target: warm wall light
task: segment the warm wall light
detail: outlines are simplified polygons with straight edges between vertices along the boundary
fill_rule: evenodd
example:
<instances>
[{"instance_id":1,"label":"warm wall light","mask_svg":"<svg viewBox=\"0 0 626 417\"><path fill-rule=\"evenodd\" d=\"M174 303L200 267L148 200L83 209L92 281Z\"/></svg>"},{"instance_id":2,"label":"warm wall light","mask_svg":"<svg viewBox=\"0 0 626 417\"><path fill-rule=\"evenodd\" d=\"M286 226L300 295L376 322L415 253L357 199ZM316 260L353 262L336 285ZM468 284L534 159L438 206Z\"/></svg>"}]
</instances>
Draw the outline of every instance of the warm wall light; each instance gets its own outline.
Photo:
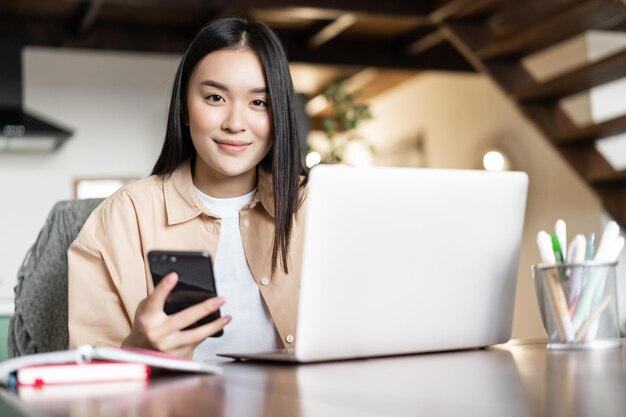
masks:
<instances>
[{"instance_id":1,"label":"warm wall light","mask_svg":"<svg viewBox=\"0 0 626 417\"><path fill-rule=\"evenodd\" d=\"M321 155L317 152L313 151L306 155L305 162L307 167L310 168L320 163L321 159Z\"/></svg>"},{"instance_id":2,"label":"warm wall light","mask_svg":"<svg viewBox=\"0 0 626 417\"><path fill-rule=\"evenodd\" d=\"M490 151L485 153L483 157L483 165L485 170L490 171L501 171L509 169L509 164L508 160L504 154L498 151Z\"/></svg>"}]
</instances>

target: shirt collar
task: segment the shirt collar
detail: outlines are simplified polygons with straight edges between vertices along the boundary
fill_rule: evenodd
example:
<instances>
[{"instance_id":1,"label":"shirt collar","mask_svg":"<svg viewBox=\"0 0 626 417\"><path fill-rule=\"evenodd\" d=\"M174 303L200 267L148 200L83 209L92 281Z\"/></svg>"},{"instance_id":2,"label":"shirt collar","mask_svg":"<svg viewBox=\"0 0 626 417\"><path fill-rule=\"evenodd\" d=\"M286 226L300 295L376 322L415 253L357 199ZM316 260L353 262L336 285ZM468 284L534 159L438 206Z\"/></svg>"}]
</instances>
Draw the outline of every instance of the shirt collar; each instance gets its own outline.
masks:
<instances>
[{"instance_id":1,"label":"shirt collar","mask_svg":"<svg viewBox=\"0 0 626 417\"><path fill-rule=\"evenodd\" d=\"M163 186L168 223L168 225L183 223L204 213L212 217L216 215L208 211L198 197L194 189L190 161L185 161L170 175L164 179ZM257 191L251 204L260 203L269 214L274 218L274 202L272 174L266 172L262 169L258 169L257 186Z\"/></svg>"}]
</instances>

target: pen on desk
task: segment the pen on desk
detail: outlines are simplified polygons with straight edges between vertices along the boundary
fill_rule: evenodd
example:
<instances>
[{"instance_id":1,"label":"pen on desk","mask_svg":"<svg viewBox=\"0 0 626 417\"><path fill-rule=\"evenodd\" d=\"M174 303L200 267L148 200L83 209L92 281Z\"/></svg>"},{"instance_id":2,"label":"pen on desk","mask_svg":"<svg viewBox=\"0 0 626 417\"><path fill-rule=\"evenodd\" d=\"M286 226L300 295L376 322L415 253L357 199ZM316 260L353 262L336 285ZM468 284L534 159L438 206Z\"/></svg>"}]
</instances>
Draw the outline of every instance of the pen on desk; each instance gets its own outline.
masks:
<instances>
[{"instance_id":1,"label":"pen on desk","mask_svg":"<svg viewBox=\"0 0 626 417\"><path fill-rule=\"evenodd\" d=\"M589 315L595 303L601 295L596 297L596 292L599 288L604 289L604 281L607 271L607 267L603 268L595 267L591 273L586 285L581 295L573 320L574 329L578 330L584 321ZM614 222L609 222L605 228L593 261L604 262L612 262L616 260L624 245L624 239L619 236L619 226Z\"/></svg>"},{"instance_id":2,"label":"pen on desk","mask_svg":"<svg viewBox=\"0 0 626 417\"><path fill-rule=\"evenodd\" d=\"M619 256L620 253L624 247L625 242L624 238L620 236L609 247L606 252L606 260L610 262L615 262ZM605 291L607 270L604 275L603 279L600 280L598 284L591 302L590 309L595 308L600 305L602 297ZM597 317L592 323L586 335L586 340L595 339L598 330L599 322Z\"/></svg>"},{"instance_id":3,"label":"pen on desk","mask_svg":"<svg viewBox=\"0 0 626 417\"><path fill-rule=\"evenodd\" d=\"M593 260L602 262L611 260L611 251L613 247L619 236L619 227L615 221L610 221L606 226L603 233L595 255Z\"/></svg>"},{"instance_id":4,"label":"pen on desk","mask_svg":"<svg viewBox=\"0 0 626 417\"><path fill-rule=\"evenodd\" d=\"M553 234L551 237L552 247L554 252L555 258L557 264L563 264L564 262L563 252L562 252L560 244L558 238L556 234Z\"/></svg>"},{"instance_id":5,"label":"pen on desk","mask_svg":"<svg viewBox=\"0 0 626 417\"><path fill-rule=\"evenodd\" d=\"M567 301L555 269L551 268L548 272L547 282L551 300L553 307L554 318L562 341L572 342L575 337L575 332L570 319L569 312L567 308Z\"/></svg>"},{"instance_id":6,"label":"pen on desk","mask_svg":"<svg viewBox=\"0 0 626 417\"><path fill-rule=\"evenodd\" d=\"M584 262L587 243L585 236L578 233L572 241L568 252L567 261L568 264L579 264ZM582 285L582 277L583 267L580 266L572 268L569 280L569 285L568 304L571 310L573 305L575 305L580 293Z\"/></svg>"},{"instance_id":7,"label":"pen on desk","mask_svg":"<svg viewBox=\"0 0 626 417\"><path fill-rule=\"evenodd\" d=\"M562 282L566 282L567 278L565 269L561 266L564 264L564 259L560 244L557 235L553 234L551 237L553 250L555 255L556 262L559 273L560 281Z\"/></svg>"},{"instance_id":8,"label":"pen on desk","mask_svg":"<svg viewBox=\"0 0 626 417\"><path fill-rule=\"evenodd\" d=\"M558 239L561 251L563 254L567 254L567 241L566 224L563 219L558 219L555 224L555 233Z\"/></svg>"},{"instance_id":9,"label":"pen on desk","mask_svg":"<svg viewBox=\"0 0 626 417\"><path fill-rule=\"evenodd\" d=\"M610 302L613 294L606 294L600 303L587 319L576 333L575 341L578 342L582 341L585 337L590 329L592 325L599 317L602 312L606 309Z\"/></svg>"},{"instance_id":10,"label":"pen on desk","mask_svg":"<svg viewBox=\"0 0 626 417\"><path fill-rule=\"evenodd\" d=\"M575 329L576 327L581 325L582 321L580 319L575 319L575 315L577 311L583 289L582 284L586 285L589 281L589 268L585 267L582 269L581 286L575 302L570 305L570 314L572 318ZM595 232L591 232L587 241L585 251L584 261L592 261L594 257L595 253Z\"/></svg>"},{"instance_id":11,"label":"pen on desk","mask_svg":"<svg viewBox=\"0 0 626 417\"><path fill-rule=\"evenodd\" d=\"M547 264L553 264L556 262L554 252L552 249L551 236L545 231L541 230L537 236L537 243L541 257L542 263Z\"/></svg>"}]
</instances>

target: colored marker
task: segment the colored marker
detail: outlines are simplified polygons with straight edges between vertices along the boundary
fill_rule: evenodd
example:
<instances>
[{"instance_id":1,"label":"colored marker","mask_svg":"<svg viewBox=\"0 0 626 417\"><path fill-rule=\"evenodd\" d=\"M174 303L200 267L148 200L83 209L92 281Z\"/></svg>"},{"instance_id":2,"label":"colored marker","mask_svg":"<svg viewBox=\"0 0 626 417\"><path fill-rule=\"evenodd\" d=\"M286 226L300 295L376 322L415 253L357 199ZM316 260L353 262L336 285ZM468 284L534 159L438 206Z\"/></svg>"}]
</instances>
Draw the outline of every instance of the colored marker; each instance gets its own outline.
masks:
<instances>
[{"instance_id":1,"label":"colored marker","mask_svg":"<svg viewBox=\"0 0 626 417\"><path fill-rule=\"evenodd\" d=\"M542 263L547 264L554 264L556 260L555 259L554 251L552 249L551 239L549 234L545 231L541 230L543 231L538 232L537 239L537 243L541 257Z\"/></svg>"},{"instance_id":2,"label":"colored marker","mask_svg":"<svg viewBox=\"0 0 626 417\"><path fill-rule=\"evenodd\" d=\"M568 264L579 264L584 262L585 254L587 243L585 236L580 234L575 237L570 245L567 258ZM568 305L570 306L575 305L581 291L582 285L582 280L583 266L576 266L571 269L569 283Z\"/></svg>"},{"instance_id":3,"label":"colored marker","mask_svg":"<svg viewBox=\"0 0 626 417\"><path fill-rule=\"evenodd\" d=\"M567 241L566 224L564 220L558 219L555 224L555 233L558 239L562 253L565 254L567 253Z\"/></svg>"}]
</instances>

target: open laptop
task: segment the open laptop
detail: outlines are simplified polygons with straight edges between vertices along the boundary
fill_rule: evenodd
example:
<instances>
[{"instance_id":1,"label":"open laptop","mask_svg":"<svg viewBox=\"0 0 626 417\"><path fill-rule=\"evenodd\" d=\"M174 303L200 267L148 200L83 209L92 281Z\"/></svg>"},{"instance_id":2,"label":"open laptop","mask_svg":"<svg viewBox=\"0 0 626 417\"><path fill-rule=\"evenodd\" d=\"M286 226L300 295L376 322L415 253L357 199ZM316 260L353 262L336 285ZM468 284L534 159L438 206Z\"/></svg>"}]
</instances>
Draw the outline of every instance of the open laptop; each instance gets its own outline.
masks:
<instances>
[{"instance_id":1,"label":"open laptop","mask_svg":"<svg viewBox=\"0 0 626 417\"><path fill-rule=\"evenodd\" d=\"M518 172L493 173L482 171L405 168L357 168L334 165L321 165L312 169L309 180L298 317L295 349L274 352L219 355L239 359L311 362L483 347L510 340L520 243L522 235L528 182L526 174Z\"/></svg>"}]
</instances>

